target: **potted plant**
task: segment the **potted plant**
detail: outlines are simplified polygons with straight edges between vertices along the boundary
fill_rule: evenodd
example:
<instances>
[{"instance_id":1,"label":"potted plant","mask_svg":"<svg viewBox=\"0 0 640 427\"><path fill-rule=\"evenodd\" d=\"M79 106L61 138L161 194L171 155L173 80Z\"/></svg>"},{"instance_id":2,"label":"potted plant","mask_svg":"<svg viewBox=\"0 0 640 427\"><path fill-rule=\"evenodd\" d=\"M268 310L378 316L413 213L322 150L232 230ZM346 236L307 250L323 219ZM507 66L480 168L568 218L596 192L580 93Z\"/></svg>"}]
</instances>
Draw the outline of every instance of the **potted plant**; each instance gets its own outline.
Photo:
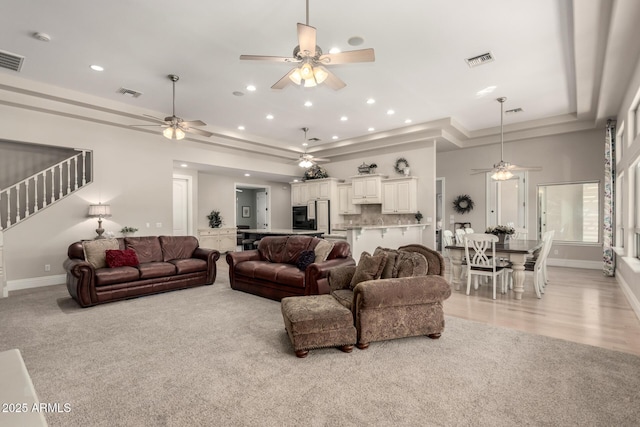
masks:
<instances>
[{"instance_id":1,"label":"potted plant","mask_svg":"<svg viewBox=\"0 0 640 427\"><path fill-rule=\"evenodd\" d=\"M125 237L131 234L131 235L138 231L138 229L133 227L125 226L119 231L125 236Z\"/></svg>"},{"instance_id":2,"label":"potted plant","mask_svg":"<svg viewBox=\"0 0 640 427\"><path fill-rule=\"evenodd\" d=\"M209 226L212 228L217 228L221 227L223 219L221 215L219 210L212 210L210 214L206 218L209 219Z\"/></svg>"},{"instance_id":3,"label":"potted plant","mask_svg":"<svg viewBox=\"0 0 640 427\"><path fill-rule=\"evenodd\" d=\"M515 229L513 227L502 225L495 226L488 226L484 233L496 235L499 239L498 243L504 243L506 235L512 235L515 233Z\"/></svg>"}]
</instances>

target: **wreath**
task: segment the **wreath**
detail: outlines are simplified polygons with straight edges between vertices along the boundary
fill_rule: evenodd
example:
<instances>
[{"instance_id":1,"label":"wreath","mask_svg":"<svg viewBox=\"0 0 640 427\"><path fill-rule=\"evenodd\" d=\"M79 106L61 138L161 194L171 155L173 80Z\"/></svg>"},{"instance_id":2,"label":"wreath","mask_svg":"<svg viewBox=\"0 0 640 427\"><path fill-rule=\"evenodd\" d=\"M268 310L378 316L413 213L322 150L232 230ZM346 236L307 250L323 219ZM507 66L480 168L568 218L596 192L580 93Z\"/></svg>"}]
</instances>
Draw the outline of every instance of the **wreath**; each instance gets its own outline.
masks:
<instances>
[{"instance_id":1,"label":"wreath","mask_svg":"<svg viewBox=\"0 0 640 427\"><path fill-rule=\"evenodd\" d=\"M474 203L469 195L464 194L457 197L453 202L453 208L456 212L460 214L464 214L471 211L474 207Z\"/></svg>"},{"instance_id":2,"label":"wreath","mask_svg":"<svg viewBox=\"0 0 640 427\"><path fill-rule=\"evenodd\" d=\"M395 171L400 174L404 174L404 170L409 167L408 161L404 158L398 158L394 166Z\"/></svg>"}]
</instances>

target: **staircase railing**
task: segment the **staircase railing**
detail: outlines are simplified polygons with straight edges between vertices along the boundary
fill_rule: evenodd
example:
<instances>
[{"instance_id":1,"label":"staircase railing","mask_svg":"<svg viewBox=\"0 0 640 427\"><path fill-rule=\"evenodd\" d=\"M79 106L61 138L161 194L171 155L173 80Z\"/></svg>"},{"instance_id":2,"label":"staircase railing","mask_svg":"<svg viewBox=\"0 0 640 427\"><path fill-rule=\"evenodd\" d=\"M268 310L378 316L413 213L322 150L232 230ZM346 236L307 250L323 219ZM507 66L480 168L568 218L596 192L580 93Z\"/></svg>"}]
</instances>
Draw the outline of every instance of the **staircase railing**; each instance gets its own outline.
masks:
<instances>
[{"instance_id":1,"label":"staircase railing","mask_svg":"<svg viewBox=\"0 0 640 427\"><path fill-rule=\"evenodd\" d=\"M92 181L92 150L78 150L78 153L54 165L0 191L0 230L5 230L14 226L41 210L63 199Z\"/></svg>"}]
</instances>

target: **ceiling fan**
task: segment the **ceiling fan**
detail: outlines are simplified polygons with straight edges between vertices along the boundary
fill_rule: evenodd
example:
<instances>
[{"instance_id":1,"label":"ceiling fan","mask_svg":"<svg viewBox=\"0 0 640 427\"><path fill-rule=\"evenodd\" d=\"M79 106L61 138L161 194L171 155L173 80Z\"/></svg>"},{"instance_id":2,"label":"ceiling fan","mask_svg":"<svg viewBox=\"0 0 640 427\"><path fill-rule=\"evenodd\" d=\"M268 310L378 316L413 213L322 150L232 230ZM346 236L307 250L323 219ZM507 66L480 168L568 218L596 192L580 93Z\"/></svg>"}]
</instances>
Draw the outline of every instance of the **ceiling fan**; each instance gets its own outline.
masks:
<instances>
[{"instance_id":1,"label":"ceiling fan","mask_svg":"<svg viewBox=\"0 0 640 427\"><path fill-rule=\"evenodd\" d=\"M500 128L501 150L501 160L490 169L472 169L472 175L483 173L492 172L491 178L497 181L503 181L511 179L513 176L513 171L541 171L542 167L536 167L518 166L504 161L504 131L503 127L504 109L504 102L508 99L505 97L496 98L501 105L501 119Z\"/></svg>"},{"instance_id":2,"label":"ceiling fan","mask_svg":"<svg viewBox=\"0 0 640 427\"><path fill-rule=\"evenodd\" d=\"M306 147L308 146L308 141L320 141L316 138L307 139L307 133L309 129L306 127L300 129L304 131L304 142L303 144L305 147L304 153L300 155L296 162L301 167L306 169L318 163L316 162L329 162L329 159L321 158L314 157L313 155L307 153Z\"/></svg>"},{"instance_id":3,"label":"ceiling fan","mask_svg":"<svg viewBox=\"0 0 640 427\"><path fill-rule=\"evenodd\" d=\"M293 57L260 56L256 55L241 55L240 60L258 60L295 63L299 63L300 67L295 67L270 88L275 89L282 89L290 84L302 85L306 87L312 87L324 83L334 90L343 89L346 85L342 80L325 68L325 65L331 65L361 62L375 62L375 54L372 48L336 53L323 54L322 50L316 44L316 28L309 25L309 1L306 0L306 24L297 23L298 44L293 51Z\"/></svg>"},{"instance_id":4,"label":"ceiling fan","mask_svg":"<svg viewBox=\"0 0 640 427\"><path fill-rule=\"evenodd\" d=\"M163 134L166 138L180 140L184 138L186 133L191 133L208 137L212 136L213 133L203 130L195 128L197 126L207 126L202 120L186 121L175 115L175 84L180 78L176 75L171 74L167 76L173 83L173 105L172 116L165 117L164 120L159 118L144 114L144 116L151 118L158 122L160 124L150 125L130 125L139 127L148 126L159 126L165 128Z\"/></svg>"}]
</instances>

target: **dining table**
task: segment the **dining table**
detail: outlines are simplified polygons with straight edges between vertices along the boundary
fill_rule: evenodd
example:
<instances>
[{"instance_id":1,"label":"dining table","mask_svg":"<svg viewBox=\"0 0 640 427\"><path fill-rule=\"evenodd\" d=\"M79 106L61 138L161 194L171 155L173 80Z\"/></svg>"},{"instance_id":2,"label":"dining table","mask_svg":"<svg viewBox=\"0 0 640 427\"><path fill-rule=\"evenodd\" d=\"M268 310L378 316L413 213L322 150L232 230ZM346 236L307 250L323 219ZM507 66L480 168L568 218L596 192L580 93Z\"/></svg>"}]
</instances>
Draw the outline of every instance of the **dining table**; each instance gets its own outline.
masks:
<instances>
[{"instance_id":1,"label":"dining table","mask_svg":"<svg viewBox=\"0 0 640 427\"><path fill-rule=\"evenodd\" d=\"M496 243L495 248L496 256L507 259L511 262L513 273L513 288L516 300L521 300L524 292L525 266L528 257L541 248L543 244L543 240L514 240L507 240L503 243ZM452 280L455 290L460 290L461 280L463 268L463 260L465 256L465 248L464 244L453 244L445 247L449 252L452 268Z\"/></svg>"}]
</instances>

